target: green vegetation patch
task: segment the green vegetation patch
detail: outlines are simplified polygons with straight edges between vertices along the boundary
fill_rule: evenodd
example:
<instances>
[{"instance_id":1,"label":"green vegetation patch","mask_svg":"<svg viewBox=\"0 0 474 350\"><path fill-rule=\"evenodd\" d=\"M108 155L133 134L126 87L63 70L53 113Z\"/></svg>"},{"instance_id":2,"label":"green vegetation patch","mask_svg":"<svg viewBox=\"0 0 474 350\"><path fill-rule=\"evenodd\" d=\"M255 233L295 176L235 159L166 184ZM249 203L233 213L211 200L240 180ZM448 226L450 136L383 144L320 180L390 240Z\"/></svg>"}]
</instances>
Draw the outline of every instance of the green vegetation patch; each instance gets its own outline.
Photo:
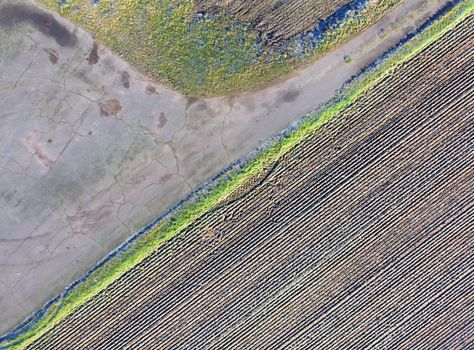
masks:
<instances>
[{"instance_id":1,"label":"green vegetation patch","mask_svg":"<svg viewBox=\"0 0 474 350\"><path fill-rule=\"evenodd\" d=\"M49 331L63 319L80 306L103 290L126 272L159 249L164 242L175 236L201 216L218 206L236 193L254 176L259 176L269 168L283 155L318 130L318 128L336 116L370 88L376 85L388 74L453 28L465 18L474 13L474 2L470 0L457 5L442 17L388 56L376 66L362 75L345 89L337 100L306 119L295 130L291 131L284 137L276 141L241 167L233 170L223 178L216 183L206 196L201 196L187 203L171 217L165 219L139 239L134 242L129 248L108 260L66 294L60 297L41 319L15 339L0 344L0 348L22 349L26 346Z\"/></svg>"},{"instance_id":2,"label":"green vegetation patch","mask_svg":"<svg viewBox=\"0 0 474 350\"><path fill-rule=\"evenodd\" d=\"M292 69L326 52L377 20L402 0L354 1L361 4L353 10L348 10L328 21L324 27L324 32L318 29L272 47L259 39L259 33L249 28L248 24L223 16L215 16L197 13L195 1L191 0L102 0L95 2L88 0L36 0L41 4L57 11L92 34L98 42L106 45L144 73L171 87L188 95L221 95L240 90L246 90L261 86L271 81L285 77Z\"/></svg>"}]
</instances>

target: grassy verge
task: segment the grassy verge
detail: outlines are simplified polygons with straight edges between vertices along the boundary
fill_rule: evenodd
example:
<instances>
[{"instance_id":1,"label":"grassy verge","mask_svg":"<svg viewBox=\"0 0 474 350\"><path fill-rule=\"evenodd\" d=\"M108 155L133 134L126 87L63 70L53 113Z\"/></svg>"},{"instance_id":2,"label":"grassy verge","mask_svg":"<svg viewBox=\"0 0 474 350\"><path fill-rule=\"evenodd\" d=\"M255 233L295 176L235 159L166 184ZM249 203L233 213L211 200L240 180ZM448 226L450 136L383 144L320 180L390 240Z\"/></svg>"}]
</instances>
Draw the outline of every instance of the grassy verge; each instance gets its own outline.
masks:
<instances>
[{"instance_id":1,"label":"grassy verge","mask_svg":"<svg viewBox=\"0 0 474 350\"><path fill-rule=\"evenodd\" d=\"M74 310L106 288L123 274L158 249L166 241L177 234L199 217L211 210L230 197L254 176L258 176L287 152L314 132L322 125L334 117L370 88L377 85L381 79L447 32L466 17L474 13L474 1L468 0L458 4L440 18L432 23L419 34L388 55L380 62L351 83L333 102L307 118L295 129L278 139L249 161L233 170L215 183L208 193L184 204L175 214L163 220L114 256L106 260L99 266L57 299L38 320L32 322L15 337L0 343L0 348L19 349L23 348L50 330Z\"/></svg>"},{"instance_id":2,"label":"grassy verge","mask_svg":"<svg viewBox=\"0 0 474 350\"><path fill-rule=\"evenodd\" d=\"M97 41L107 46L144 73L171 87L188 95L223 95L234 91L251 89L267 84L273 80L284 77L296 67L325 53L376 21L402 0L353 0L354 8L324 20L323 25L271 48L259 39L258 32L249 28L248 24L230 18L196 14L195 0L101 0L94 6L91 0L66 0L62 6L60 0L35 0L40 4L57 11L86 30L93 34Z\"/></svg>"}]
</instances>

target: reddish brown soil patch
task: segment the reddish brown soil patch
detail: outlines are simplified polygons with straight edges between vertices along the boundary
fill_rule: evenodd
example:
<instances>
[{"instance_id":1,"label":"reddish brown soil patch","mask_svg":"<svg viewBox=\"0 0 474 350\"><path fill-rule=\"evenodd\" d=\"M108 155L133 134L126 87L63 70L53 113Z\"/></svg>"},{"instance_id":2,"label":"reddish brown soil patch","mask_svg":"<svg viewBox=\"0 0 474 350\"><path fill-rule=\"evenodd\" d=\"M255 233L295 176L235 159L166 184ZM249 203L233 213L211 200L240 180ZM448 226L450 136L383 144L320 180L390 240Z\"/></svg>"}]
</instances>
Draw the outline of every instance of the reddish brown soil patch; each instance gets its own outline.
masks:
<instances>
[{"instance_id":1,"label":"reddish brown soil patch","mask_svg":"<svg viewBox=\"0 0 474 350\"><path fill-rule=\"evenodd\" d=\"M108 99L110 100L106 100L99 103L101 116L107 117L110 116L116 116L117 114L122 108L119 101L115 99Z\"/></svg>"}]
</instances>

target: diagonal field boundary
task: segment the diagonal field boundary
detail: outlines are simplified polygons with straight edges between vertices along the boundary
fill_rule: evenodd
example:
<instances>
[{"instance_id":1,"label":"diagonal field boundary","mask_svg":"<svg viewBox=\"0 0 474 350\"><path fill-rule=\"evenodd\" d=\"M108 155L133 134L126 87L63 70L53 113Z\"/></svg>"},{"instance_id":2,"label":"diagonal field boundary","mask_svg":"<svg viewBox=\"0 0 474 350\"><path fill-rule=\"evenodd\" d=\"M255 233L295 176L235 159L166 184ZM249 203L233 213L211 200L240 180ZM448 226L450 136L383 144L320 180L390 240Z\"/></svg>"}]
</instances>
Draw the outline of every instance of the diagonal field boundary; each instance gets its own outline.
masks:
<instances>
[{"instance_id":1,"label":"diagonal field boundary","mask_svg":"<svg viewBox=\"0 0 474 350\"><path fill-rule=\"evenodd\" d=\"M335 116L369 88L376 85L398 65L408 60L421 50L444 34L465 18L474 13L474 0L453 1L425 23L416 32L409 36L371 65L361 74L346 84L337 97L309 115L304 117L251 153L223 171L204 186L178 204L166 214L140 231L102 260L97 266L71 285L60 295L49 302L14 330L0 338L0 349L19 349L25 347L50 329L74 310L106 287L120 276L159 248L161 244L177 234L196 219L224 202L239 190L249 179L266 172L278 159L311 133Z\"/></svg>"}]
</instances>

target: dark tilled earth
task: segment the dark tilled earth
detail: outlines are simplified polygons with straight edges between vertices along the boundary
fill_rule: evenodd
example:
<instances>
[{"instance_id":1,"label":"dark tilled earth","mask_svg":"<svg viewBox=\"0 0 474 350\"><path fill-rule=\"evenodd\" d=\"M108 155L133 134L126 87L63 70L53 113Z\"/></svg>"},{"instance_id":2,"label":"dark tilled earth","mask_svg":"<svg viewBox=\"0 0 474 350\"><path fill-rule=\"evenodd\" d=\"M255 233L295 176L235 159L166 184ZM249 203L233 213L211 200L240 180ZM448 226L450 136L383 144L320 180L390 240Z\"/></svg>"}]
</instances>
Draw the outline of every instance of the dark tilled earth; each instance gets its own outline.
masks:
<instances>
[{"instance_id":1,"label":"dark tilled earth","mask_svg":"<svg viewBox=\"0 0 474 350\"><path fill-rule=\"evenodd\" d=\"M332 1L322 0L227 0L223 1L207 0L196 0L199 10L216 13L223 13L230 14L244 21L251 22L256 29L262 32L264 37L274 40L286 39L311 28L321 19L325 19L342 6L350 2L350 0L336 0Z\"/></svg>"}]
</instances>

